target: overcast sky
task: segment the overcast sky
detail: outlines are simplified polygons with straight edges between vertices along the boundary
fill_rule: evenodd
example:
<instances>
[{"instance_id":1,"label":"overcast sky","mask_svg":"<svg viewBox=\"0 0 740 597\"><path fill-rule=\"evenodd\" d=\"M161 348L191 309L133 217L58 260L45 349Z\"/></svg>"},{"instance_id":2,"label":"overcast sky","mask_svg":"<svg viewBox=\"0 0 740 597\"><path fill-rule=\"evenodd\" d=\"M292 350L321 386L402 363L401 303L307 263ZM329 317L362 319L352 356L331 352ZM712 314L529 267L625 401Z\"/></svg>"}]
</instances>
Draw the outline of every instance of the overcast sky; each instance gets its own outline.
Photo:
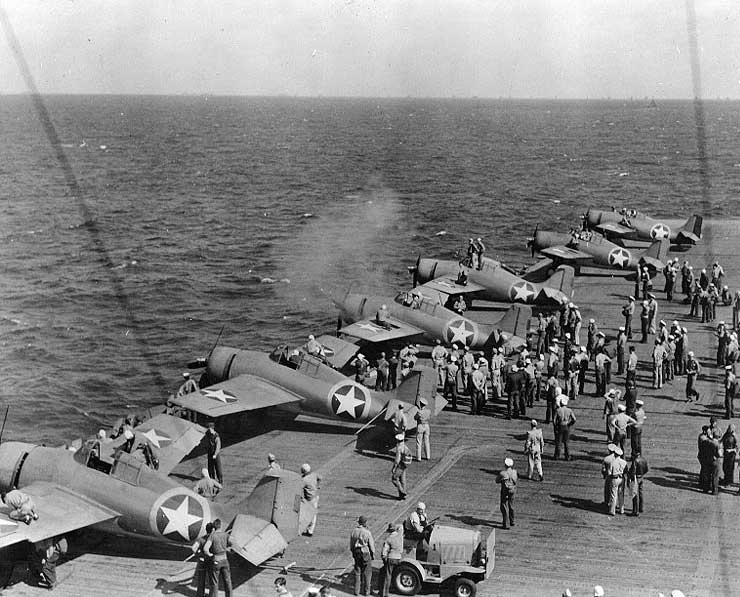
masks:
<instances>
[{"instance_id":1,"label":"overcast sky","mask_svg":"<svg viewBox=\"0 0 740 597\"><path fill-rule=\"evenodd\" d=\"M553 97L566 98L626 97L693 98L685 0L367 0L1 0L42 93L207 94L363 96ZM695 0L703 98L740 98L740 0ZM0 93L26 92L4 34L0 38Z\"/></svg>"}]
</instances>

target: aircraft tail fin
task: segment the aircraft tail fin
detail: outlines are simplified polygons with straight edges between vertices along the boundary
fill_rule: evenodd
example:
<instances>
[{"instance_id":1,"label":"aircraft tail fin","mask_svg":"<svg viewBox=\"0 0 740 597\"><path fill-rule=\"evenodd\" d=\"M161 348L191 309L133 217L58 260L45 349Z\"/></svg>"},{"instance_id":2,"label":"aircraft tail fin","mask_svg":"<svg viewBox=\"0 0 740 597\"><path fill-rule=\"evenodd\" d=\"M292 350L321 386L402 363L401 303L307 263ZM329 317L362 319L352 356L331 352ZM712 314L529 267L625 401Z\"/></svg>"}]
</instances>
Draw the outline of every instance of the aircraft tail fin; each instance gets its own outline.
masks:
<instances>
[{"instance_id":1,"label":"aircraft tail fin","mask_svg":"<svg viewBox=\"0 0 740 597\"><path fill-rule=\"evenodd\" d=\"M417 405L420 398L425 398L430 407L436 408L437 383L438 375L436 371L431 368L423 366L415 366L402 381L399 385L393 392L393 399L413 405ZM444 403L440 409L444 407Z\"/></svg>"},{"instance_id":2,"label":"aircraft tail fin","mask_svg":"<svg viewBox=\"0 0 740 597\"><path fill-rule=\"evenodd\" d=\"M560 265L556 270L551 277L546 280L543 284L544 286L557 289L569 297L571 297L573 292L573 286L575 275L575 271L572 266L564 265Z\"/></svg>"},{"instance_id":3,"label":"aircraft tail fin","mask_svg":"<svg viewBox=\"0 0 740 597\"><path fill-rule=\"evenodd\" d=\"M678 233L678 238L679 242L695 244L700 240L702 235L703 217L695 214L691 216L681 228Z\"/></svg>"},{"instance_id":4,"label":"aircraft tail fin","mask_svg":"<svg viewBox=\"0 0 740 597\"><path fill-rule=\"evenodd\" d=\"M519 337L526 338L528 323L532 316L532 310L530 306L516 304L510 307L500 320L495 325L495 327Z\"/></svg>"},{"instance_id":5,"label":"aircraft tail fin","mask_svg":"<svg viewBox=\"0 0 740 597\"><path fill-rule=\"evenodd\" d=\"M311 503L302 501L303 480L299 474L288 470L269 471L259 482L246 501L246 513L237 514L230 525L231 535L235 545L234 550L242 557L253 565L258 566L270 558L282 552L290 542L306 530L315 513L315 508Z\"/></svg>"},{"instance_id":6,"label":"aircraft tail fin","mask_svg":"<svg viewBox=\"0 0 740 597\"><path fill-rule=\"evenodd\" d=\"M666 257L670 247L670 241L665 238L654 241L641 255L641 261L656 269L662 269Z\"/></svg>"}]
</instances>

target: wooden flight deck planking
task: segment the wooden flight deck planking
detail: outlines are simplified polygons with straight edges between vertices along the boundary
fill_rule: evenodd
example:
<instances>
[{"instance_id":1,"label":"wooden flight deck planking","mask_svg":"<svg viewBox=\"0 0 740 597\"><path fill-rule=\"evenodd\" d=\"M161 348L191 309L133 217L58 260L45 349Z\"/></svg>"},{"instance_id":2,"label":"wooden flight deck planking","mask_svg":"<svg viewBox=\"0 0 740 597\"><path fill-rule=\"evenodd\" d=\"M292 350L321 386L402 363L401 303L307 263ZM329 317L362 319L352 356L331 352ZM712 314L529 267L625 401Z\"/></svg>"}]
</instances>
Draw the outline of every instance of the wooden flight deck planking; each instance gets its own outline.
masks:
<instances>
[{"instance_id":1,"label":"wooden flight deck planking","mask_svg":"<svg viewBox=\"0 0 740 597\"><path fill-rule=\"evenodd\" d=\"M668 304L662 291L663 277L654 279L660 319L677 319L688 328L691 346L704 367L698 386L702 400L697 404L684 402L685 377L679 377L661 390L652 391L648 344L635 344L640 360L638 391L647 413L642 447L651 469L644 485L646 512L640 517L607 517L600 506L602 491L600 463L605 453L603 400L587 394L570 403L578 419L571 443L573 462L553 461L552 427L545 426L544 483L521 480L515 502L517 518L513 530L500 530L498 486L493 482L505 456L512 456L522 478L527 470L521 446L530 419L506 421L499 416L470 417L465 397L458 413L446 411L432 421L432 461L412 464L408 474L410 493L406 503L392 499L396 493L390 482L391 459L354 453L352 427L304 419L282 422L270 430L226 447L223 456L226 487L218 500L240 500L250 492L266 462L267 452L275 453L283 466L297 471L306 460L323 474L317 530L313 538L301 537L289 545L284 555L261 569L252 569L235 559L231 562L236 594L253 597L274 596L273 582L283 564L298 562L288 575L288 587L298 597L309 587L330 583L336 595L351 595L351 560L346 539L360 514L367 515L379 552L388 521L400 520L422 499L432 517L441 516L444 523L466 527L496 528L496 565L491 577L478 586L480 596L560 595L567 587L576 595L590 595L594 584L602 584L608 596L658 595L679 588L691 596L740 595L740 578L734 566L740 559L740 545L736 540L740 527L740 498L735 487L715 497L697 491L696 438L711 414L717 416L724 429L722 371L713 366L716 343L713 325L687 319L688 307L679 301ZM182 564L190 551L146 541L87 532L70 542L72 559L58 566L60 584L54 595L195 595L195 588L174 581L188 578L193 564ZM622 323L621 308L635 284L601 271L597 277L577 277L574 300L584 317L583 341L589 317L594 317L611 341ZM685 253L671 251L670 257L688 258L696 273L718 259L724 268L731 291L740 288L739 219L705 222L704 242ZM176 470L186 484L194 483L204 462L203 457L182 463ZM40 595L48 592L25 584L18 570L13 584L2 595ZM544 423L544 402L539 402L528 413ZM718 320L732 321L730 307L718 307ZM486 405L486 415L503 413L503 404ZM592 369L587 377L586 392L594 389ZM613 376L612 386L623 387L623 377ZM472 316L486 318L486 311ZM639 330L639 308L635 323Z\"/></svg>"}]
</instances>

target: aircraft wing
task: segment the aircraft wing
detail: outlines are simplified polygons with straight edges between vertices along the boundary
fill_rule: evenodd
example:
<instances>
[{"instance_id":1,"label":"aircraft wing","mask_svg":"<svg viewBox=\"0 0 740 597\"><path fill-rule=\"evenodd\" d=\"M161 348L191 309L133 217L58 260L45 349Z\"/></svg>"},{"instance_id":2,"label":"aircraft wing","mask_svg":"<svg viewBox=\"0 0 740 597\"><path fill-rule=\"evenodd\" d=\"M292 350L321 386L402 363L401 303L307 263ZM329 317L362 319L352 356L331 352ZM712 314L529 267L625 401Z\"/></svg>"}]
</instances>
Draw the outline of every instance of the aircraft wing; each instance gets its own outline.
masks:
<instances>
[{"instance_id":1,"label":"aircraft wing","mask_svg":"<svg viewBox=\"0 0 740 597\"><path fill-rule=\"evenodd\" d=\"M577 263L587 263L592 261L592 256L584 252L573 249L563 245L544 248L539 252L549 257L557 262Z\"/></svg>"},{"instance_id":2,"label":"aircraft wing","mask_svg":"<svg viewBox=\"0 0 740 597\"><path fill-rule=\"evenodd\" d=\"M401 321L392 317L388 317L386 321L387 328L382 327L376 323L369 320L361 320L344 327L339 332L374 343L406 338L420 335L424 333L424 330Z\"/></svg>"},{"instance_id":3,"label":"aircraft wing","mask_svg":"<svg viewBox=\"0 0 740 597\"><path fill-rule=\"evenodd\" d=\"M352 360L360 349L358 345L352 342L330 335L323 335L315 339L321 344L323 349L325 358L328 363L335 368L340 369Z\"/></svg>"},{"instance_id":4,"label":"aircraft wing","mask_svg":"<svg viewBox=\"0 0 740 597\"><path fill-rule=\"evenodd\" d=\"M595 228L603 233L608 234L619 236L624 236L631 233L635 233L633 229L619 224L614 222L608 222L597 225Z\"/></svg>"},{"instance_id":5,"label":"aircraft wing","mask_svg":"<svg viewBox=\"0 0 740 597\"><path fill-rule=\"evenodd\" d=\"M487 289L483 286L470 281L465 285L456 284L455 278L443 276L430 281L422 285L417 287L417 290L421 290L423 295L423 290L429 290L449 296L456 296L462 294L472 294Z\"/></svg>"},{"instance_id":6,"label":"aircraft wing","mask_svg":"<svg viewBox=\"0 0 740 597\"><path fill-rule=\"evenodd\" d=\"M145 441L149 443L157 457L160 472L166 475L201 442L202 438L206 431L204 427L181 418L162 413L148 419L134 429L136 436L137 444ZM101 457L111 459L117 448L126 441L122 435L114 440L101 446Z\"/></svg>"},{"instance_id":7,"label":"aircraft wing","mask_svg":"<svg viewBox=\"0 0 740 597\"><path fill-rule=\"evenodd\" d=\"M170 400L173 404L209 417L214 418L236 413L283 405L301 401L303 397L265 379L249 374L242 374L228 380Z\"/></svg>"},{"instance_id":8,"label":"aircraft wing","mask_svg":"<svg viewBox=\"0 0 740 597\"><path fill-rule=\"evenodd\" d=\"M65 488L49 483L33 483L20 489L33 499L39 519L32 521L30 525L10 519L8 515L10 509L4 505L0 505L0 549L24 541L34 543L118 517L119 513L106 507L91 499Z\"/></svg>"}]
</instances>

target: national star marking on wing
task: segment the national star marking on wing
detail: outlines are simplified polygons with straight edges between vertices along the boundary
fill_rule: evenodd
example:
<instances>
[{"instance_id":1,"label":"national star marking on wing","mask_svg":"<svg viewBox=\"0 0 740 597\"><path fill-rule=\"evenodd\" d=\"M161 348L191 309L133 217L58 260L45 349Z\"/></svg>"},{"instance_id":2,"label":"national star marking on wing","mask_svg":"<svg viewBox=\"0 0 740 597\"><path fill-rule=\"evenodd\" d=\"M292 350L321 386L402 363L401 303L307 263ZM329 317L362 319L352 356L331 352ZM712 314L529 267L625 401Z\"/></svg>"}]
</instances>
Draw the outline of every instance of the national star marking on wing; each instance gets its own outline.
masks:
<instances>
[{"instance_id":1,"label":"national star marking on wing","mask_svg":"<svg viewBox=\"0 0 740 597\"><path fill-rule=\"evenodd\" d=\"M160 443L162 441L171 441L171 438L165 435L159 435L156 429L153 428L142 434L147 440L158 448L162 447Z\"/></svg>"},{"instance_id":2,"label":"national star marking on wing","mask_svg":"<svg viewBox=\"0 0 740 597\"><path fill-rule=\"evenodd\" d=\"M336 412L337 416L343 412L347 413L354 418L356 417L355 411L356 407L365 404L364 395L363 399L359 399L355 396L359 389L353 385L348 385L339 388L334 392L333 396L339 403Z\"/></svg>"},{"instance_id":3,"label":"national star marking on wing","mask_svg":"<svg viewBox=\"0 0 740 597\"><path fill-rule=\"evenodd\" d=\"M206 397L223 402L223 403L234 402L235 398L231 395L223 390L219 388L218 390L210 390L206 389L202 390L203 393Z\"/></svg>"},{"instance_id":4,"label":"national star marking on wing","mask_svg":"<svg viewBox=\"0 0 740 597\"><path fill-rule=\"evenodd\" d=\"M189 526L199 521L202 521L202 517L190 514L189 509L189 497L184 495L182 503L176 509L168 508L161 506L160 509L168 520L168 524L162 532L165 535L175 532L179 533L185 540L190 540Z\"/></svg>"}]
</instances>

